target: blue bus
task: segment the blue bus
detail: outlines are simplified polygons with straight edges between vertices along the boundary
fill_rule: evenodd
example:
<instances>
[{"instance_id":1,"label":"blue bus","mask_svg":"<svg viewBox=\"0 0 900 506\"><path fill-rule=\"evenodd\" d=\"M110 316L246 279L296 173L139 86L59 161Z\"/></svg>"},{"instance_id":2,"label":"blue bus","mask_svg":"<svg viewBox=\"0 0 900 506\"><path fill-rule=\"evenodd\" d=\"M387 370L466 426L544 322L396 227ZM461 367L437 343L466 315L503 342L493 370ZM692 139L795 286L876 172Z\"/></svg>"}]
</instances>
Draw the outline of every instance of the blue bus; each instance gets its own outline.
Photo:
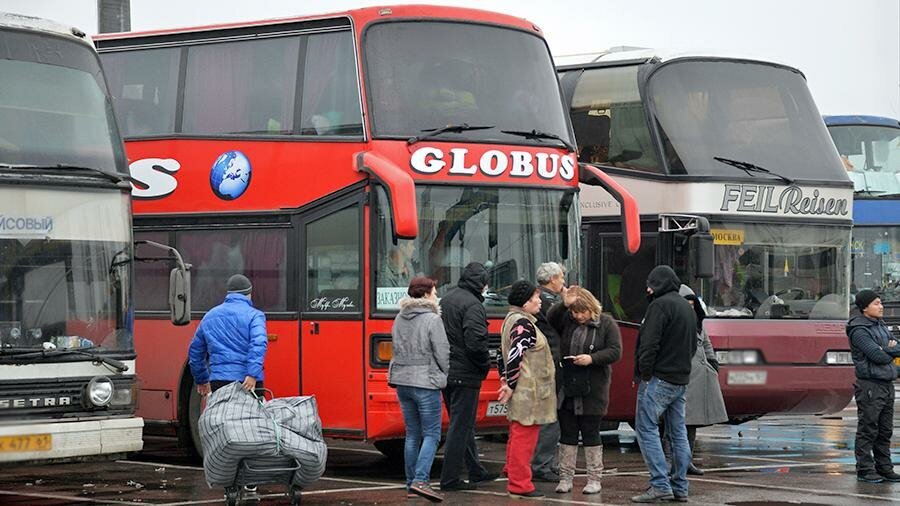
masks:
<instances>
[{"instance_id":1,"label":"blue bus","mask_svg":"<svg viewBox=\"0 0 900 506\"><path fill-rule=\"evenodd\" d=\"M885 305L885 319L895 335L900 335L900 123L897 119L874 116L825 116L825 121L845 168L854 184L853 227L851 246L852 261L851 294L868 287L880 294ZM900 369L900 358L896 363Z\"/></svg>"}]
</instances>

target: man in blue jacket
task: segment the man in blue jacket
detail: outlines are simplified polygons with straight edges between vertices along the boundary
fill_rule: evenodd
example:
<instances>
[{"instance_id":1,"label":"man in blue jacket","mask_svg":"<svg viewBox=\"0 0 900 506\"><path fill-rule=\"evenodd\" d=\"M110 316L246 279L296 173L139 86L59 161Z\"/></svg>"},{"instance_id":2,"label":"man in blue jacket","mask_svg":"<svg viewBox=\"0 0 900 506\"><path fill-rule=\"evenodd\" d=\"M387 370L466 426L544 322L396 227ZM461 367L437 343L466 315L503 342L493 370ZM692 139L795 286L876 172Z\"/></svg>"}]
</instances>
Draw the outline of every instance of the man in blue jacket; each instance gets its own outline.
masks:
<instances>
[{"instance_id":1,"label":"man in blue jacket","mask_svg":"<svg viewBox=\"0 0 900 506\"><path fill-rule=\"evenodd\" d=\"M189 349L190 367L199 393L204 396L232 382L241 382L244 390L251 391L263 385L263 363L267 348L266 322L264 313L253 306L251 300L252 285L247 277L235 273L227 282L227 294L223 303L213 308L205 315L197 329Z\"/></svg>"},{"instance_id":2,"label":"man in blue jacket","mask_svg":"<svg viewBox=\"0 0 900 506\"><path fill-rule=\"evenodd\" d=\"M894 472L891 459L891 447L895 394L893 382L897 377L897 372L893 364L893 358L900 355L900 347L882 320L884 309L879 296L871 290L865 289L856 294L855 303L861 314L853 315L847 323L846 332L849 339L857 379L854 389L857 404L858 422L855 444L855 450L857 477L859 481L874 483L885 481L900 482L900 475Z\"/></svg>"}]
</instances>

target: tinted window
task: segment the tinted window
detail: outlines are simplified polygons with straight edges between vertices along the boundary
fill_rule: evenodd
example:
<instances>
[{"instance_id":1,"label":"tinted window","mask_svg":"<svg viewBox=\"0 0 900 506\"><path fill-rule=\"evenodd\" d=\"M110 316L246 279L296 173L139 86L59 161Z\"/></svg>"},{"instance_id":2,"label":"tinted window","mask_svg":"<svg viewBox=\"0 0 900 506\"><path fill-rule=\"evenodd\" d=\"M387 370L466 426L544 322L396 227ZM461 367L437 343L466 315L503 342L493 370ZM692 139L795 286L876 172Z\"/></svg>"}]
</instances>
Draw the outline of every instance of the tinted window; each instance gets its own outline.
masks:
<instances>
[{"instance_id":1,"label":"tinted window","mask_svg":"<svg viewBox=\"0 0 900 506\"><path fill-rule=\"evenodd\" d=\"M362 124L359 91L353 46L353 40L350 31L309 36L307 40L306 58L303 73L300 134L307 135L362 135Z\"/></svg>"},{"instance_id":2,"label":"tinted window","mask_svg":"<svg viewBox=\"0 0 900 506\"><path fill-rule=\"evenodd\" d=\"M646 281L650 272L656 265L657 237L642 235L641 246L637 254L630 256L625 252L621 236L605 235L600 237L601 247L600 287L588 287L601 300L603 308L617 319L640 324L649 303L646 292Z\"/></svg>"},{"instance_id":3,"label":"tinted window","mask_svg":"<svg viewBox=\"0 0 900 506\"><path fill-rule=\"evenodd\" d=\"M193 46L189 48L185 89L183 131L187 133L207 134L222 133L248 133L267 134L290 133L293 128L294 103L300 39L292 37Z\"/></svg>"},{"instance_id":4,"label":"tinted window","mask_svg":"<svg viewBox=\"0 0 900 506\"><path fill-rule=\"evenodd\" d=\"M847 319L849 303L848 260L849 228L805 225L739 223L735 222L711 223L713 236L723 237L715 242L714 254L715 267L713 279L702 280L702 295L707 304L709 316L729 318L784 319Z\"/></svg>"},{"instance_id":5,"label":"tinted window","mask_svg":"<svg viewBox=\"0 0 900 506\"><path fill-rule=\"evenodd\" d=\"M715 160L719 157L754 164L791 178L844 181L848 179L803 77L798 72L770 65L736 62L688 60L666 64L649 77L647 92L653 103L663 135L666 139L666 155L672 172L696 175L745 176L743 171Z\"/></svg>"},{"instance_id":6,"label":"tinted window","mask_svg":"<svg viewBox=\"0 0 900 506\"><path fill-rule=\"evenodd\" d=\"M852 232L851 252L852 256L852 281L850 286L851 296L855 296L858 291L864 289L870 289L876 291L881 297L883 303L900 302L900 230L896 227L865 227L855 226Z\"/></svg>"},{"instance_id":7,"label":"tinted window","mask_svg":"<svg viewBox=\"0 0 900 506\"><path fill-rule=\"evenodd\" d=\"M359 208L354 206L333 213L308 224L305 231L306 243L306 299L304 312L360 313L362 306L361 293Z\"/></svg>"},{"instance_id":8,"label":"tinted window","mask_svg":"<svg viewBox=\"0 0 900 506\"><path fill-rule=\"evenodd\" d=\"M496 128L441 135L446 140L468 139L559 145L558 141L532 140L502 130L525 131L537 130L569 138L558 82L547 47L541 38L518 30L475 24L418 21L414 23L398 22L374 25L365 33L367 82L376 134L386 136L410 136L451 124L490 125Z\"/></svg>"},{"instance_id":9,"label":"tinted window","mask_svg":"<svg viewBox=\"0 0 900 506\"><path fill-rule=\"evenodd\" d=\"M841 157L842 162L854 184L855 191L864 192L866 196L897 195L900 191L900 128L881 126L859 125L829 127L829 131Z\"/></svg>"},{"instance_id":10,"label":"tinted window","mask_svg":"<svg viewBox=\"0 0 900 506\"><path fill-rule=\"evenodd\" d=\"M114 101L114 108L123 137L169 133L174 132L179 65L181 49L169 48L140 51L105 53L101 57Z\"/></svg>"},{"instance_id":11,"label":"tinted window","mask_svg":"<svg viewBox=\"0 0 900 506\"><path fill-rule=\"evenodd\" d=\"M410 279L418 275L424 275L436 280L439 296L443 296L457 284L465 266L471 262L480 262L489 269L488 292L484 302L487 311L495 315L506 313L509 288L519 278L534 279L541 262L554 261L564 266L575 280L579 275L579 239L578 202L574 193L561 190L509 188L488 188L437 186L420 186L415 190L419 210L419 237L412 241L393 241L390 207L383 188L378 187L377 218L373 248L377 248L376 305L379 310L398 310L398 300L405 295Z\"/></svg>"},{"instance_id":12,"label":"tinted window","mask_svg":"<svg viewBox=\"0 0 900 506\"><path fill-rule=\"evenodd\" d=\"M253 286L252 297L255 307L267 311L283 311L287 309L286 241L287 234L285 229L259 230L185 231L177 234L177 246L185 262L192 263L191 280L192 310L205 311L222 302L226 293L226 282L232 274L243 274L249 278Z\"/></svg>"},{"instance_id":13,"label":"tinted window","mask_svg":"<svg viewBox=\"0 0 900 506\"><path fill-rule=\"evenodd\" d=\"M0 161L8 164L50 166L64 165L94 168L109 173L127 173L125 157L99 61L93 48L68 37L3 28L0 32L0 139Z\"/></svg>"},{"instance_id":14,"label":"tinted window","mask_svg":"<svg viewBox=\"0 0 900 506\"><path fill-rule=\"evenodd\" d=\"M651 136L646 117L646 112L639 93L637 78L638 66L629 66L589 70L585 71L577 84L571 106L570 114L579 150L579 161L654 172L662 171Z\"/></svg>"},{"instance_id":15,"label":"tinted window","mask_svg":"<svg viewBox=\"0 0 900 506\"><path fill-rule=\"evenodd\" d=\"M135 306L137 310L150 311L168 311L168 289L170 272L174 265L165 261L138 261L134 263L135 279L134 288ZM169 245L169 232L141 232L135 231L134 236L135 241L146 240L151 241L165 245ZM137 245L136 250L136 258L148 258L165 257L168 253L158 248L145 245Z\"/></svg>"}]
</instances>

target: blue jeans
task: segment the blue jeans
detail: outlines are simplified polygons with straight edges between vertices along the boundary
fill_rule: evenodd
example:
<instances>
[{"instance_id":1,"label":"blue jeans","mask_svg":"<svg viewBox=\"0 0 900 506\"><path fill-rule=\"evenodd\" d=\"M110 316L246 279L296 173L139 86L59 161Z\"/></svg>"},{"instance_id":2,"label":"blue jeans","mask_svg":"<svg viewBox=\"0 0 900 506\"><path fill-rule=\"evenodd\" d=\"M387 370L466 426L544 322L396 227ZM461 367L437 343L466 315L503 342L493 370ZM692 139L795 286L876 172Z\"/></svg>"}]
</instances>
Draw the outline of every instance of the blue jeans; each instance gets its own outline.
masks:
<instances>
[{"instance_id":1,"label":"blue jeans","mask_svg":"<svg viewBox=\"0 0 900 506\"><path fill-rule=\"evenodd\" d=\"M636 412L636 432L642 455L650 473L650 485L659 490L670 491L679 496L688 496L687 469L691 461L691 454L685 423L685 385L676 385L654 377L649 381L642 381L638 390ZM673 475L670 481L665 457L660 440L659 419L663 417L672 450Z\"/></svg>"},{"instance_id":2,"label":"blue jeans","mask_svg":"<svg viewBox=\"0 0 900 506\"><path fill-rule=\"evenodd\" d=\"M401 385L396 388L404 420L406 432L404 454L406 481L407 487L414 482L428 482L432 465L438 446L441 434L441 391Z\"/></svg>"}]
</instances>

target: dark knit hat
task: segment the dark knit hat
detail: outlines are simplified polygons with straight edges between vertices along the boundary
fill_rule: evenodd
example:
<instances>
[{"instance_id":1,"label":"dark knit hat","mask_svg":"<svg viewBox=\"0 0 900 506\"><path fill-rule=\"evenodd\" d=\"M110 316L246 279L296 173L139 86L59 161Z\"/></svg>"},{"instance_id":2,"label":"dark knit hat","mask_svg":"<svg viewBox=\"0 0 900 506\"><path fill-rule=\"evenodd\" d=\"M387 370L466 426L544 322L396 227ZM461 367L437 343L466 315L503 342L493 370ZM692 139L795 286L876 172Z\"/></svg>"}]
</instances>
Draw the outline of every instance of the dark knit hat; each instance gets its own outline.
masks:
<instances>
[{"instance_id":1,"label":"dark knit hat","mask_svg":"<svg viewBox=\"0 0 900 506\"><path fill-rule=\"evenodd\" d=\"M863 289L857 293L855 299L855 303L861 312L872 303L875 299L879 298L879 295L873 291L868 289Z\"/></svg>"},{"instance_id":2,"label":"dark knit hat","mask_svg":"<svg viewBox=\"0 0 900 506\"><path fill-rule=\"evenodd\" d=\"M512 284L508 298L508 303L513 306L522 307L534 294L538 287L533 283L525 279L521 279Z\"/></svg>"},{"instance_id":3,"label":"dark knit hat","mask_svg":"<svg viewBox=\"0 0 900 506\"><path fill-rule=\"evenodd\" d=\"M235 274L228 279L226 288L228 293L237 293L246 295L251 292L252 286L248 278L240 274Z\"/></svg>"}]
</instances>

